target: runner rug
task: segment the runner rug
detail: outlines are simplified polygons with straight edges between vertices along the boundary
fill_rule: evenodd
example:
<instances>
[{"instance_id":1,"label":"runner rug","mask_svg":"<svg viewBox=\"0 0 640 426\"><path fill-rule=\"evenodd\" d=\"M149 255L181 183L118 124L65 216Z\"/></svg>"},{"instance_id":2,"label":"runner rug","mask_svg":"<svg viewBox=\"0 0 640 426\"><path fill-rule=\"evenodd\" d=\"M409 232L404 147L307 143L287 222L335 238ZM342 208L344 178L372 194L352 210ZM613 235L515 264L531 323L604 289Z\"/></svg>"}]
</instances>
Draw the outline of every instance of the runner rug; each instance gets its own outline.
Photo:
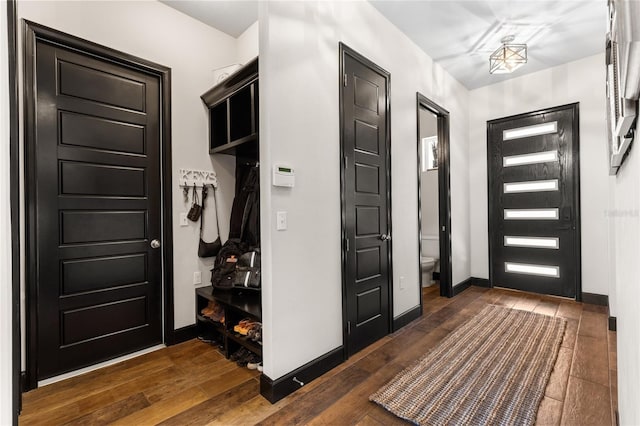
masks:
<instances>
[{"instance_id":1,"label":"runner rug","mask_svg":"<svg viewBox=\"0 0 640 426\"><path fill-rule=\"evenodd\" d=\"M397 416L419 425L459 425L464 424L497 425L534 425L538 408L544 396L546 386L555 363L566 325L564 319L490 305L473 318L450 334L435 348L372 395L369 398Z\"/></svg>"}]
</instances>

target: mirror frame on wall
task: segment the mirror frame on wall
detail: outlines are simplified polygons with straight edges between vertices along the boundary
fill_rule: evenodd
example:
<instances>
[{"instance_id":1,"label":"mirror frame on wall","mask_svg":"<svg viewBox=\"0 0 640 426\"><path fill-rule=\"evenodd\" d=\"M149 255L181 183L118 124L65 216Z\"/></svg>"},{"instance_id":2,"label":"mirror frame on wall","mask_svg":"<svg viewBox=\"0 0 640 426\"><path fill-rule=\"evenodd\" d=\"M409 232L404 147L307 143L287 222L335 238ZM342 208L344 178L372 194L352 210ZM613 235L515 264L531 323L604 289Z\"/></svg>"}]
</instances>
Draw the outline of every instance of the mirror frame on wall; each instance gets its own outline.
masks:
<instances>
[{"instance_id":1,"label":"mirror frame on wall","mask_svg":"<svg viewBox=\"0 0 640 426\"><path fill-rule=\"evenodd\" d=\"M420 112L421 108L433 113L437 118L438 154L438 188L439 212L440 270L440 295L444 297L453 297L451 247L451 207L450 172L449 112L417 91L417 104L416 108L417 128L418 174L418 236L419 258L422 259L421 235L422 231L421 168L422 154L420 132ZM422 278L421 261L418 263L420 286L420 303L422 307Z\"/></svg>"}]
</instances>

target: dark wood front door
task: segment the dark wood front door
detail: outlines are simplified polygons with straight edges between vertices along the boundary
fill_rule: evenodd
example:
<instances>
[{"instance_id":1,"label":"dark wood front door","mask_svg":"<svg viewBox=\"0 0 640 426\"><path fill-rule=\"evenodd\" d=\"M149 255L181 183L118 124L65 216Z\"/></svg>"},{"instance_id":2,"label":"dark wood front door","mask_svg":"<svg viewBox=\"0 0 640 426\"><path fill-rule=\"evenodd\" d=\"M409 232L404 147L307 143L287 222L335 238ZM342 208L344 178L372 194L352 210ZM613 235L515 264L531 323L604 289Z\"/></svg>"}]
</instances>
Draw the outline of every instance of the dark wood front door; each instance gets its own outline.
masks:
<instances>
[{"instance_id":1,"label":"dark wood front door","mask_svg":"<svg viewBox=\"0 0 640 426\"><path fill-rule=\"evenodd\" d=\"M390 276L391 271L390 212L390 161L388 129L388 102L389 74L344 46L341 50L343 73L341 93L342 111L342 152L343 156L342 175L344 245L343 250L346 343L349 356L390 333Z\"/></svg>"},{"instance_id":2,"label":"dark wood front door","mask_svg":"<svg viewBox=\"0 0 640 426\"><path fill-rule=\"evenodd\" d=\"M159 247L161 236L160 128L160 82L158 77L91 55L39 40L35 44L35 142L29 154L33 168L29 184L35 186L33 241L35 245L35 281L37 289L37 376L40 380L142 349L162 342L162 252Z\"/></svg>"},{"instance_id":3,"label":"dark wood front door","mask_svg":"<svg viewBox=\"0 0 640 426\"><path fill-rule=\"evenodd\" d=\"M579 172L578 127L578 104L569 105L488 122L488 144L490 275L492 285L539 293L576 298L580 284Z\"/></svg>"}]
</instances>

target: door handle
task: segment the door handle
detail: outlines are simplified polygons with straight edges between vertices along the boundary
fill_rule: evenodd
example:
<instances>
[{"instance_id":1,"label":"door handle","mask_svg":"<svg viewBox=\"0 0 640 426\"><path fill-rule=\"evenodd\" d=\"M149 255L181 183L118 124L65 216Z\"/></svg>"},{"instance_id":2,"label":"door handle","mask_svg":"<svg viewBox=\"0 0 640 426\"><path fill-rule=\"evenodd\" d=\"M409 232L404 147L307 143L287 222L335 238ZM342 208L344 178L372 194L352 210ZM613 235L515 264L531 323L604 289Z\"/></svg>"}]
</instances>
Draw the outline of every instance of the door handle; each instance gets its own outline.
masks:
<instances>
[{"instance_id":1,"label":"door handle","mask_svg":"<svg viewBox=\"0 0 640 426\"><path fill-rule=\"evenodd\" d=\"M161 245L160 241L157 239L153 239L150 243L150 247L154 249L158 249Z\"/></svg>"},{"instance_id":2,"label":"door handle","mask_svg":"<svg viewBox=\"0 0 640 426\"><path fill-rule=\"evenodd\" d=\"M391 239L391 236L386 234L381 234L379 237L380 240L383 241L387 241Z\"/></svg>"}]
</instances>

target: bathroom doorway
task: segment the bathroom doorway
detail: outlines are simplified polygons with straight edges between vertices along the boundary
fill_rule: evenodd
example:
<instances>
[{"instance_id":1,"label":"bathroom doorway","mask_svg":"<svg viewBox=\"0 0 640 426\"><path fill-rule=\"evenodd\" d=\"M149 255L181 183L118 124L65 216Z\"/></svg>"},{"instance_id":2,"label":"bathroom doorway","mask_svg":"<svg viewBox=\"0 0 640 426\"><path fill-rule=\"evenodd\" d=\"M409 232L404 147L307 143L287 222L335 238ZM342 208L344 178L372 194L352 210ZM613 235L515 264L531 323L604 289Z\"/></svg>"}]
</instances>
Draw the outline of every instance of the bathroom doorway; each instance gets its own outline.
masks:
<instances>
[{"instance_id":1,"label":"bathroom doorway","mask_svg":"<svg viewBox=\"0 0 640 426\"><path fill-rule=\"evenodd\" d=\"M453 297L451 272L451 226L450 203L449 146L449 113L445 110L421 94L417 92L417 125L418 173L419 245L420 261L419 265L421 288L440 284L440 296Z\"/></svg>"}]
</instances>

